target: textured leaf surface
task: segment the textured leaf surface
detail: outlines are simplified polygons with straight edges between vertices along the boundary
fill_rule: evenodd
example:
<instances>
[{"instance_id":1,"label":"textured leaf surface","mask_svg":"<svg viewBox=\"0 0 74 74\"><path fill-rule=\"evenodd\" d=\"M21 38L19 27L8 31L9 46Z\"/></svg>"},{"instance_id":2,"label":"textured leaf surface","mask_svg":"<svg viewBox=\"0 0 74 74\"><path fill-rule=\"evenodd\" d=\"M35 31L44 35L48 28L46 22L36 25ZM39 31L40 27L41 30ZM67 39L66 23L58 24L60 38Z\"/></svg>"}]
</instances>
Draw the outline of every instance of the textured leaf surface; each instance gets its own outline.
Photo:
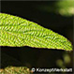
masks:
<instances>
[{"instance_id":1,"label":"textured leaf surface","mask_svg":"<svg viewBox=\"0 0 74 74\"><path fill-rule=\"evenodd\" d=\"M0 74L31 74L30 70L28 69L30 68L24 67L17 67L9 66L11 67L7 67L4 69L0 69Z\"/></svg>"},{"instance_id":2,"label":"textured leaf surface","mask_svg":"<svg viewBox=\"0 0 74 74\"><path fill-rule=\"evenodd\" d=\"M23 46L27 46L39 48L43 48L54 49L61 49L70 51L72 50L72 46L70 42L71 41L69 41L64 37L60 35L59 34L54 32L51 30L45 28L39 25L38 24L27 20L19 17L7 14L1 13L0 14L0 33L1 31L0 38L0 46L10 46L14 47L19 46L17 47Z\"/></svg>"}]
</instances>

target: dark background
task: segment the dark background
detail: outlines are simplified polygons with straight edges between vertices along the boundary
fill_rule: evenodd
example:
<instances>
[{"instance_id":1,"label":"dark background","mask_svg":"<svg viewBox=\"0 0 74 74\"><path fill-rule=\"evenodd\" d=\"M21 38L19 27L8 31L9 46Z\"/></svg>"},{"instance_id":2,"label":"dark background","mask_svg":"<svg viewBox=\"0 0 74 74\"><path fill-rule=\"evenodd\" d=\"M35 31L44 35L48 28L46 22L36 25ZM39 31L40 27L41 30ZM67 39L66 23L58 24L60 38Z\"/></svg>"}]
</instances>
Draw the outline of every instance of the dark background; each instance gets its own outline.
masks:
<instances>
[{"instance_id":1,"label":"dark background","mask_svg":"<svg viewBox=\"0 0 74 74\"><path fill-rule=\"evenodd\" d=\"M45 27L46 28L50 29L66 37L67 38L73 43L73 17L70 17L62 16L59 14L57 14L53 12L47 12L39 9L39 6L44 5L50 5L54 9L53 5L54 7L54 3L57 1L2 1L1 4L1 11L2 13L6 13L21 17L26 19L37 23ZM1 56L2 62L2 66L0 67L4 68L4 67L12 65L17 66L23 66L25 65L30 68L33 67L58 67L60 66L57 66L56 62L58 59L62 59L63 61L63 54L67 54L66 53L71 57L71 62L68 64L64 66L68 67L72 67L73 63L72 65L73 58L72 60L72 52L69 52L71 53L62 50L58 50L54 49L56 50L40 49L28 47L1 47L2 57Z\"/></svg>"}]
</instances>

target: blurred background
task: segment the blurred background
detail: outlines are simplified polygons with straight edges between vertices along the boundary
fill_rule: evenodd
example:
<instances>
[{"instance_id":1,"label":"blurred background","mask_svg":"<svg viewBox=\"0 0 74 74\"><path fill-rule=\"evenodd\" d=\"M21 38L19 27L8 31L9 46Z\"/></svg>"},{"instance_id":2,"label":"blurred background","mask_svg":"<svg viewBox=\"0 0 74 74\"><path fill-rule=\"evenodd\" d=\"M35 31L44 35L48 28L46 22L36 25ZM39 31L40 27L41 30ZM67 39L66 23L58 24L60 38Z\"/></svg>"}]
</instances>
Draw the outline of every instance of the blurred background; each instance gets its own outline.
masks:
<instances>
[{"instance_id":1,"label":"blurred background","mask_svg":"<svg viewBox=\"0 0 74 74\"><path fill-rule=\"evenodd\" d=\"M64 36L73 43L73 23L74 7L74 1L64 0L65 1L59 0L57 1L2 1L1 4L1 11L2 13L6 13L21 17L28 20L35 22L46 28L53 30L53 31L58 33ZM42 49L27 47L1 47L1 67L4 68L8 66L26 66L30 68L31 69L33 67L38 68L36 67L49 68L73 68L73 51L71 52L67 52L67 51L52 49L54 50L50 49ZM67 73L66 73L64 74L69 74Z\"/></svg>"}]
</instances>

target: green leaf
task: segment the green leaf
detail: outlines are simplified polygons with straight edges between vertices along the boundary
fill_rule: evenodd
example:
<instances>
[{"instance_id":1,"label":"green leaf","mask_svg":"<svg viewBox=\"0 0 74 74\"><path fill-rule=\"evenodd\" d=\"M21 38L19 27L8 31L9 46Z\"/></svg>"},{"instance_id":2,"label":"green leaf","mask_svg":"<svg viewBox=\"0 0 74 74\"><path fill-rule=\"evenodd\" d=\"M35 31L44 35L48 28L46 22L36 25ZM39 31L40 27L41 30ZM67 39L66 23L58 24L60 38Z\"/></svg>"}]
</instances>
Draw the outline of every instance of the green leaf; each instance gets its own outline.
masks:
<instances>
[{"instance_id":1,"label":"green leaf","mask_svg":"<svg viewBox=\"0 0 74 74\"><path fill-rule=\"evenodd\" d=\"M61 14L61 15L68 16L73 16L74 14L74 0L64 0L66 1L62 0L57 2L56 1L56 6L57 10L55 10Z\"/></svg>"},{"instance_id":2,"label":"green leaf","mask_svg":"<svg viewBox=\"0 0 74 74\"><path fill-rule=\"evenodd\" d=\"M74 14L74 0L57 0L59 1L51 2L51 5L49 1L46 5L40 4L42 5L38 5L38 9L37 7L38 10L50 13L50 12L53 13L51 12L58 14L63 15L61 16L72 17Z\"/></svg>"},{"instance_id":3,"label":"green leaf","mask_svg":"<svg viewBox=\"0 0 74 74\"><path fill-rule=\"evenodd\" d=\"M29 68L25 67L20 67L8 66L10 67L6 67L5 69L0 69L0 74L31 74L31 70L30 72Z\"/></svg>"},{"instance_id":4,"label":"green leaf","mask_svg":"<svg viewBox=\"0 0 74 74\"><path fill-rule=\"evenodd\" d=\"M64 37L60 35L59 34L54 32L51 30L45 28L39 25L38 24L27 20L19 17L7 14L1 13L0 14L0 33L1 31L0 38L0 46L7 46L16 47L27 46L39 48L43 48L54 49L59 49L71 51L72 50L72 46L70 41L69 41Z\"/></svg>"}]
</instances>

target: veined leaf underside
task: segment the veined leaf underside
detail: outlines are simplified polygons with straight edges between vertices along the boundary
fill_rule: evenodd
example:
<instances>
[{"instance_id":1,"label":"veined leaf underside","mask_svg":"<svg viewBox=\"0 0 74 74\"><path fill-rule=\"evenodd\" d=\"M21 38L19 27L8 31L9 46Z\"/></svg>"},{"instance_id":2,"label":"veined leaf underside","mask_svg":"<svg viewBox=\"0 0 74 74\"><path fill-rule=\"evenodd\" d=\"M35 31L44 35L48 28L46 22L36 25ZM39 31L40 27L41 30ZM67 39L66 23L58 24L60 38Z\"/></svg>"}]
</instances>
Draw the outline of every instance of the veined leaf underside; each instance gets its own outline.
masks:
<instances>
[{"instance_id":1,"label":"veined leaf underside","mask_svg":"<svg viewBox=\"0 0 74 74\"><path fill-rule=\"evenodd\" d=\"M59 49L71 51L72 50L72 46L70 41L69 41L64 37L63 36L58 34L59 33L56 33L49 29L47 29L41 26L36 23L32 22L22 18L15 16L3 13L0 13L0 33L1 31L0 38L0 46L7 46L16 47L27 46L39 48L43 48L54 49Z\"/></svg>"}]
</instances>

